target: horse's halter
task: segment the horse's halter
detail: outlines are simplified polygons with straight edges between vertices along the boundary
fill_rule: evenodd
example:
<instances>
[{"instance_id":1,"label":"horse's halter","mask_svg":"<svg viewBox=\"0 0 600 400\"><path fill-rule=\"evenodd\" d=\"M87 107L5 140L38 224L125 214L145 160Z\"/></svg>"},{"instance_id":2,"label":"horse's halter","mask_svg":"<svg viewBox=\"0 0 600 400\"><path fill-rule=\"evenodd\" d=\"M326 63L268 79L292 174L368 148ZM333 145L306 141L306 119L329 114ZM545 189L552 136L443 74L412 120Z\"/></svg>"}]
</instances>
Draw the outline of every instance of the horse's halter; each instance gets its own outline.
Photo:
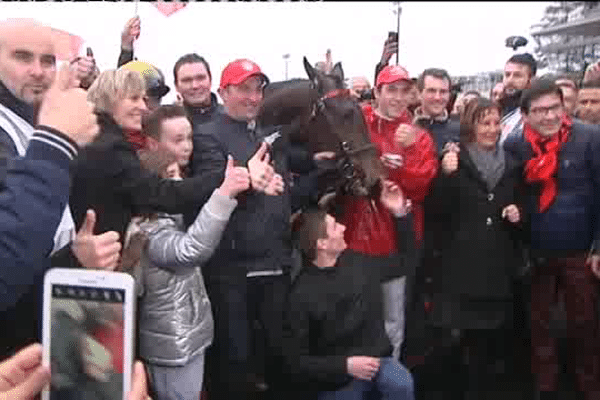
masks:
<instances>
[{"instance_id":1,"label":"horse's halter","mask_svg":"<svg viewBox=\"0 0 600 400\"><path fill-rule=\"evenodd\" d=\"M364 192L357 187L362 187L361 180L354 163L351 158L362 152L372 150L376 147L370 142L365 145L358 148L353 148L350 142L345 140L339 136L337 130L334 130L340 144L341 155L339 163L339 168L342 172L343 176L347 181L344 186L347 191L353 191L358 190ZM352 97L349 89L345 88L337 88L329 91L315 101L311 101L311 112L309 120L314 120L320 113L326 117L324 110L326 109L325 100L329 99L340 98L344 99ZM311 88L317 89L315 82L311 81Z\"/></svg>"}]
</instances>

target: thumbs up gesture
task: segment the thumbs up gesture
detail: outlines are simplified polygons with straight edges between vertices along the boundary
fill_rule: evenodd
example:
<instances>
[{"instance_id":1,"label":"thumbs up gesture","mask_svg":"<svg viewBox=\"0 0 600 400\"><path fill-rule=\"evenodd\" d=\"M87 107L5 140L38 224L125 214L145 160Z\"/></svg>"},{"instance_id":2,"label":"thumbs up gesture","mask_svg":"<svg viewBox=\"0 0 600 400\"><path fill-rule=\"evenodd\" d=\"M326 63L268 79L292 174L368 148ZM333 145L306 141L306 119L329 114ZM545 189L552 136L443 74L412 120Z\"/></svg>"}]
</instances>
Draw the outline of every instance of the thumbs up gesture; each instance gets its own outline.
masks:
<instances>
[{"instance_id":1,"label":"thumbs up gesture","mask_svg":"<svg viewBox=\"0 0 600 400\"><path fill-rule=\"evenodd\" d=\"M417 128L408 124L403 124L399 125L395 133L394 137L397 144L401 147L407 147L411 145L415 142L417 134Z\"/></svg>"},{"instance_id":2,"label":"thumbs up gesture","mask_svg":"<svg viewBox=\"0 0 600 400\"><path fill-rule=\"evenodd\" d=\"M92 209L88 210L84 221L72 244L72 251L79 262L86 268L92 269L113 270L117 267L120 258L121 244L119 241L119 234L114 231L109 231L99 235L95 235L94 231L96 223L96 214Z\"/></svg>"},{"instance_id":3,"label":"thumbs up gesture","mask_svg":"<svg viewBox=\"0 0 600 400\"><path fill-rule=\"evenodd\" d=\"M456 143L447 143L444 147L445 152L443 156L441 164L444 174L449 175L453 173L458 170L459 164L459 155L460 149Z\"/></svg>"},{"instance_id":4,"label":"thumbs up gesture","mask_svg":"<svg viewBox=\"0 0 600 400\"><path fill-rule=\"evenodd\" d=\"M230 197L231 198L235 198L240 193L246 190L250 187L250 175L247 169L243 167L239 167L235 166L233 157L229 154L226 166L224 180L218 190L221 195Z\"/></svg>"},{"instance_id":5,"label":"thumbs up gesture","mask_svg":"<svg viewBox=\"0 0 600 400\"><path fill-rule=\"evenodd\" d=\"M76 87L79 83L76 77L76 71L66 64L58 71L54 82L47 92L41 105L39 114L38 123L55 129L68 136L79 145L82 146L92 141L97 134L99 130L92 105L87 101L86 92Z\"/></svg>"},{"instance_id":6,"label":"thumbs up gesture","mask_svg":"<svg viewBox=\"0 0 600 400\"><path fill-rule=\"evenodd\" d=\"M264 192L272 179L275 173L273 168L270 164L270 157L267 143L262 142L260 147L248 162L248 169L250 176L251 187L255 190Z\"/></svg>"}]
</instances>

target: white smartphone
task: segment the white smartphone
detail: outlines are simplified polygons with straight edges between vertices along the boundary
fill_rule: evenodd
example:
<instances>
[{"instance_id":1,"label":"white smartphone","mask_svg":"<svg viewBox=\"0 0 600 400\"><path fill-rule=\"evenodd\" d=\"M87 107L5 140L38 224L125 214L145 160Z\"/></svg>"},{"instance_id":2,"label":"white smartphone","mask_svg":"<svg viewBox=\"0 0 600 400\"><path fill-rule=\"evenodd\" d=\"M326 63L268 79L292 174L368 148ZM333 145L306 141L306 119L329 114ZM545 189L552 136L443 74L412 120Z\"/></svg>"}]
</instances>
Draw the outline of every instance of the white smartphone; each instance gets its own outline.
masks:
<instances>
[{"instance_id":1,"label":"white smartphone","mask_svg":"<svg viewBox=\"0 0 600 400\"><path fill-rule=\"evenodd\" d=\"M89 399L124 400L130 389L134 350L134 318L135 312L134 279L126 273L77 269L54 268L47 272L44 279L43 322L43 363L51 367L51 384L42 393L42 400Z\"/></svg>"}]
</instances>

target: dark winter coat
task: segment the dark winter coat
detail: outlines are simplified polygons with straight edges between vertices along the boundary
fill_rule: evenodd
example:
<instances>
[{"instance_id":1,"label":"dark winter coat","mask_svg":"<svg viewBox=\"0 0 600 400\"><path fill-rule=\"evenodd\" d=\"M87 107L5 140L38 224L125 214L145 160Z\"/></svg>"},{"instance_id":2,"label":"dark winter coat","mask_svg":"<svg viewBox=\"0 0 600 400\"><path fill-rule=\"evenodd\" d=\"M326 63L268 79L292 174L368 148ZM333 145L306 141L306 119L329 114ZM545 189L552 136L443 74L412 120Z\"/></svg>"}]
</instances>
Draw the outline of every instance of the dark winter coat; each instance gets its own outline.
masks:
<instances>
[{"instance_id":1,"label":"dark winter coat","mask_svg":"<svg viewBox=\"0 0 600 400\"><path fill-rule=\"evenodd\" d=\"M196 127L211 121L214 117L220 113L222 113L224 109L222 104L218 103L218 100L216 94L212 93L210 95L210 105L206 107L195 107L188 104L184 103L184 107L186 111L194 129L194 133L196 131Z\"/></svg>"},{"instance_id":2,"label":"dark winter coat","mask_svg":"<svg viewBox=\"0 0 600 400\"><path fill-rule=\"evenodd\" d=\"M251 190L246 191L238 198L239 202L237 209L233 212L220 244L205 269L207 273L232 278L240 278L259 274L278 274L291 265L291 235L289 222L291 212L289 176L288 169L289 149L283 136L272 142L271 155L275 171L283 177L285 184L284 194L277 196L270 196ZM200 161L193 164L192 176L208 174L223 174L228 154L232 155L237 165L247 165L248 160L255 154L263 140L270 136L276 138L278 129L274 127L258 127L251 129L247 122L234 120L225 113L220 113L210 122L199 126L194 135L194 151L193 158ZM185 220L190 221L189 215Z\"/></svg>"},{"instance_id":3,"label":"dark winter coat","mask_svg":"<svg viewBox=\"0 0 600 400\"><path fill-rule=\"evenodd\" d=\"M518 193L519 171L513 163L507 162L503 176L494 188L490 191L466 149L463 145L459 157L459 169L449 176L440 171L432 191L432 199L436 206L438 217L445 222L445 228L442 234L440 266L434 274L435 287L439 288L439 292L433 294L433 318L437 323L448 324L461 328L476 327L478 323L463 313L463 309L470 308L469 301L482 301L501 302L509 300L512 296L512 281L518 271L522 260L518 225L513 225L501 215L504 208L511 204L519 205ZM502 304L495 304L501 308Z\"/></svg>"},{"instance_id":4,"label":"dark winter coat","mask_svg":"<svg viewBox=\"0 0 600 400\"><path fill-rule=\"evenodd\" d=\"M122 129L106 113L98 116L101 132L93 143L86 147L75 161L72 170L72 183L70 201L73 217L78 228L82 223L87 209L94 209L97 215L96 234L111 230L119 232L122 241L127 227L133 215L160 212L172 214L189 213L196 215L202 206L222 180L224 174L214 172L179 181L168 179L162 179L143 168L133 147L125 140Z\"/></svg>"}]
</instances>

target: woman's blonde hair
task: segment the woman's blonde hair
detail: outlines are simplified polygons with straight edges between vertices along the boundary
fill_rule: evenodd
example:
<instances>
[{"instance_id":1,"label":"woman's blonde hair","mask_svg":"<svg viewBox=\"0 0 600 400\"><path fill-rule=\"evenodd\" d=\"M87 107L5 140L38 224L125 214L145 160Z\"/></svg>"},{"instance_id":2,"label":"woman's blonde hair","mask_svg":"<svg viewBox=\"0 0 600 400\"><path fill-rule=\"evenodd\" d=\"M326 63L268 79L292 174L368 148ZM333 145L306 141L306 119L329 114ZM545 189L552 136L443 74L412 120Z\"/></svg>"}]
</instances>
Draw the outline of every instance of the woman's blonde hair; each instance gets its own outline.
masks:
<instances>
[{"instance_id":1,"label":"woman's blonde hair","mask_svg":"<svg viewBox=\"0 0 600 400\"><path fill-rule=\"evenodd\" d=\"M138 95L145 96L145 80L139 72L121 68L117 70L108 70L104 71L97 77L92 85L88 90L87 96L88 100L93 104L96 112L102 112L112 114L116 100Z\"/></svg>"}]
</instances>

